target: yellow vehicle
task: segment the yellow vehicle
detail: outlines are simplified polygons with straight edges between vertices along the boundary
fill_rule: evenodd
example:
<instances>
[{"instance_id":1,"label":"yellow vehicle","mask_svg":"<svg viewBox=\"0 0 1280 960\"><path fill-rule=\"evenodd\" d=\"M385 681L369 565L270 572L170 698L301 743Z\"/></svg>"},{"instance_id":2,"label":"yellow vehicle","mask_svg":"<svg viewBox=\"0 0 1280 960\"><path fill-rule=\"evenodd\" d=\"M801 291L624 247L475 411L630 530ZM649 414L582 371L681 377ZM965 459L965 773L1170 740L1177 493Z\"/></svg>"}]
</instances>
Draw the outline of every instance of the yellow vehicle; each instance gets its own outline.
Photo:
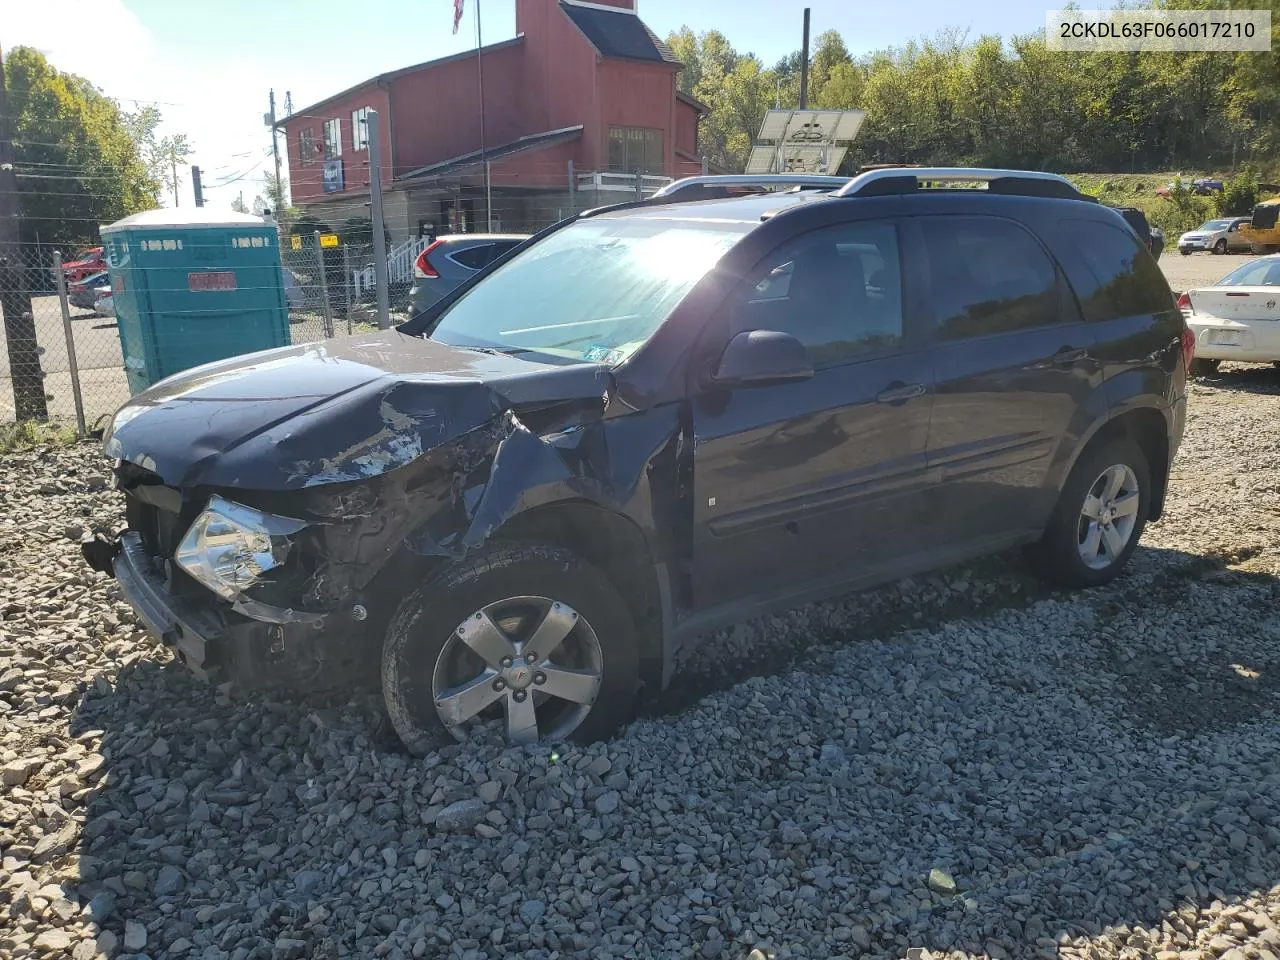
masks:
<instances>
[{"instance_id":1,"label":"yellow vehicle","mask_svg":"<svg viewBox=\"0 0 1280 960\"><path fill-rule=\"evenodd\" d=\"M1264 254L1280 251L1280 197L1258 203L1254 208L1250 223L1241 226L1238 233L1250 243L1253 254Z\"/></svg>"}]
</instances>

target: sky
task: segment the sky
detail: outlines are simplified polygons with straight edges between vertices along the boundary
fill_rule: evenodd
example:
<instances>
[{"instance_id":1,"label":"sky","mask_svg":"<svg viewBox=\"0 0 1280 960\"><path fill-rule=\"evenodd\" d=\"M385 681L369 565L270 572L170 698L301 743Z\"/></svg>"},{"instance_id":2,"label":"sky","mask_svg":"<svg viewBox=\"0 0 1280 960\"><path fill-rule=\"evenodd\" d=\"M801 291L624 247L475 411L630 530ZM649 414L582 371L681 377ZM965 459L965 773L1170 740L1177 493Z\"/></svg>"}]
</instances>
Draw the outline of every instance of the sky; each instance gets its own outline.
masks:
<instances>
[{"instance_id":1,"label":"sky","mask_svg":"<svg viewBox=\"0 0 1280 960\"><path fill-rule=\"evenodd\" d=\"M281 116L288 91L297 110L382 72L475 48L476 0L466 0L459 34L451 34L453 0L233 0L55 0L0 0L0 48L26 44L42 51L58 69L83 75L127 109L152 102L165 117L161 133L186 133L195 150L190 161L201 168L207 206L227 208L242 190L247 203L262 192L262 173L271 166L271 138L263 119L273 87ZM951 27L968 31L969 36L1027 34L1044 26L1047 6L1023 0L990 0L979 6L963 6L947 0L809 1L813 37L828 29L838 29L853 54L900 45ZM719 29L739 52L755 52L768 66L801 46L803 0L637 0L639 16L661 37L685 25L697 32ZM478 0L485 44L514 37L515 0ZM179 203L192 204L189 170L179 169ZM279 140L285 172L284 138Z\"/></svg>"}]
</instances>

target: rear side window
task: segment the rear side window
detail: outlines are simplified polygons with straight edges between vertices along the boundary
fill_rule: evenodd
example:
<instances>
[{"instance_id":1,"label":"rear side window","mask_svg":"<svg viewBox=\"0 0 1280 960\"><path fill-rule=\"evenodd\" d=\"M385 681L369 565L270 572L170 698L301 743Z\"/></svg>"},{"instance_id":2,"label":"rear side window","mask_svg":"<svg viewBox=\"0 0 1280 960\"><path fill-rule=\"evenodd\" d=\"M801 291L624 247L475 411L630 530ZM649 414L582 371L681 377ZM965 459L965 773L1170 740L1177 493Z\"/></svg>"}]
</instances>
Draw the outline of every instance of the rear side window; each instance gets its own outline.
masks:
<instances>
[{"instance_id":1,"label":"rear side window","mask_svg":"<svg viewBox=\"0 0 1280 960\"><path fill-rule=\"evenodd\" d=\"M471 269L479 270L490 262L494 254L494 246L489 243L464 248L449 254L450 258L462 265Z\"/></svg>"},{"instance_id":2,"label":"rear side window","mask_svg":"<svg viewBox=\"0 0 1280 960\"><path fill-rule=\"evenodd\" d=\"M952 341L1038 328L1060 322L1057 276L1053 263L1030 232L1010 221L995 218L938 217L921 220L927 252L937 339Z\"/></svg>"},{"instance_id":3,"label":"rear side window","mask_svg":"<svg viewBox=\"0 0 1280 960\"><path fill-rule=\"evenodd\" d=\"M1118 225L1089 220L1064 220L1059 222L1066 242L1087 268L1087 272L1074 270L1072 278L1086 320L1099 321L1143 314L1154 314L1169 310L1172 303L1171 293L1160 269L1135 238Z\"/></svg>"}]
</instances>

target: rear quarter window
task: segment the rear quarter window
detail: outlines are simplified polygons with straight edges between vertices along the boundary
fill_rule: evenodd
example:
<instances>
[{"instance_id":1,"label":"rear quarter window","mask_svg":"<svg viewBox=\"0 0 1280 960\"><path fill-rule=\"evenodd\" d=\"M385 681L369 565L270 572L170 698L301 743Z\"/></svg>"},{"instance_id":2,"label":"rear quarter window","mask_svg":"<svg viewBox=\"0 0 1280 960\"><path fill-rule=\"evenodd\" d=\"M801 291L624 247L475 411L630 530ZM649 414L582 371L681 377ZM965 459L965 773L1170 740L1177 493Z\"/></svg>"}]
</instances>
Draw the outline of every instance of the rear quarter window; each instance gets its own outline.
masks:
<instances>
[{"instance_id":1,"label":"rear quarter window","mask_svg":"<svg viewBox=\"0 0 1280 960\"><path fill-rule=\"evenodd\" d=\"M462 265L471 269L478 270L485 266L494 258L494 247L491 243L462 248L449 254L450 258Z\"/></svg>"},{"instance_id":2,"label":"rear quarter window","mask_svg":"<svg viewBox=\"0 0 1280 960\"><path fill-rule=\"evenodd\" d=\"M1086 320L1101 321L1143 314L1156 314L1170 310L1173 302L1167 282L1156 263L1133 235L1120 226L1091 220L1061 220L1058 225L1075 262L1066 268Z\"/></svg>"}]
</instances>

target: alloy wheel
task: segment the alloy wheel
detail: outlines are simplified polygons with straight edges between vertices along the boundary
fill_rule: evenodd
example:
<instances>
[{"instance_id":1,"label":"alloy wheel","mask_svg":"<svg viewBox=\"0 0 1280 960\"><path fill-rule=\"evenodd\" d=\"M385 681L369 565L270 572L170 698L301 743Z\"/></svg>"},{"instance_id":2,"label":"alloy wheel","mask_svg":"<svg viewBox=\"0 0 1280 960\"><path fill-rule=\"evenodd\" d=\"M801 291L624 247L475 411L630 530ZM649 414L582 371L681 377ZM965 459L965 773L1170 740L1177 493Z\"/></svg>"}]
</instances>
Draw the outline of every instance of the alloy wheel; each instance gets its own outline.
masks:
<instances>
[{"instance_id":1,"label":"alloy wheel","mask_svg":"<svg viewBox=\"0 0 1280 960\"><path fill-rule=\"evenodd\" d=\"M598 694L603 674L603 659L598 637L587 620L567 604L550 598L522 596L495 601L474 612L455 628L439 654L432 674L432 693L435 710L446 729L458 740L464 740L474 724L504 720L506 739L517 744L562 740L571 734L589 714Z\"/></svg>"},{"instance_id":2,"label":"alloy wheel","mask_svg":"<svg viewBox=\"0 0 1280 960\"><path fill-rule=\"evenodd\" d=\"M1141 493L1135 472L1127 464L1116 464L1104 470L1091 486L1080 511L1078 527L1078 550L1081 560L1091 569L1102 570L1117 562L1132 538L1137 524Z\"/></svg>"}]
</instances>

